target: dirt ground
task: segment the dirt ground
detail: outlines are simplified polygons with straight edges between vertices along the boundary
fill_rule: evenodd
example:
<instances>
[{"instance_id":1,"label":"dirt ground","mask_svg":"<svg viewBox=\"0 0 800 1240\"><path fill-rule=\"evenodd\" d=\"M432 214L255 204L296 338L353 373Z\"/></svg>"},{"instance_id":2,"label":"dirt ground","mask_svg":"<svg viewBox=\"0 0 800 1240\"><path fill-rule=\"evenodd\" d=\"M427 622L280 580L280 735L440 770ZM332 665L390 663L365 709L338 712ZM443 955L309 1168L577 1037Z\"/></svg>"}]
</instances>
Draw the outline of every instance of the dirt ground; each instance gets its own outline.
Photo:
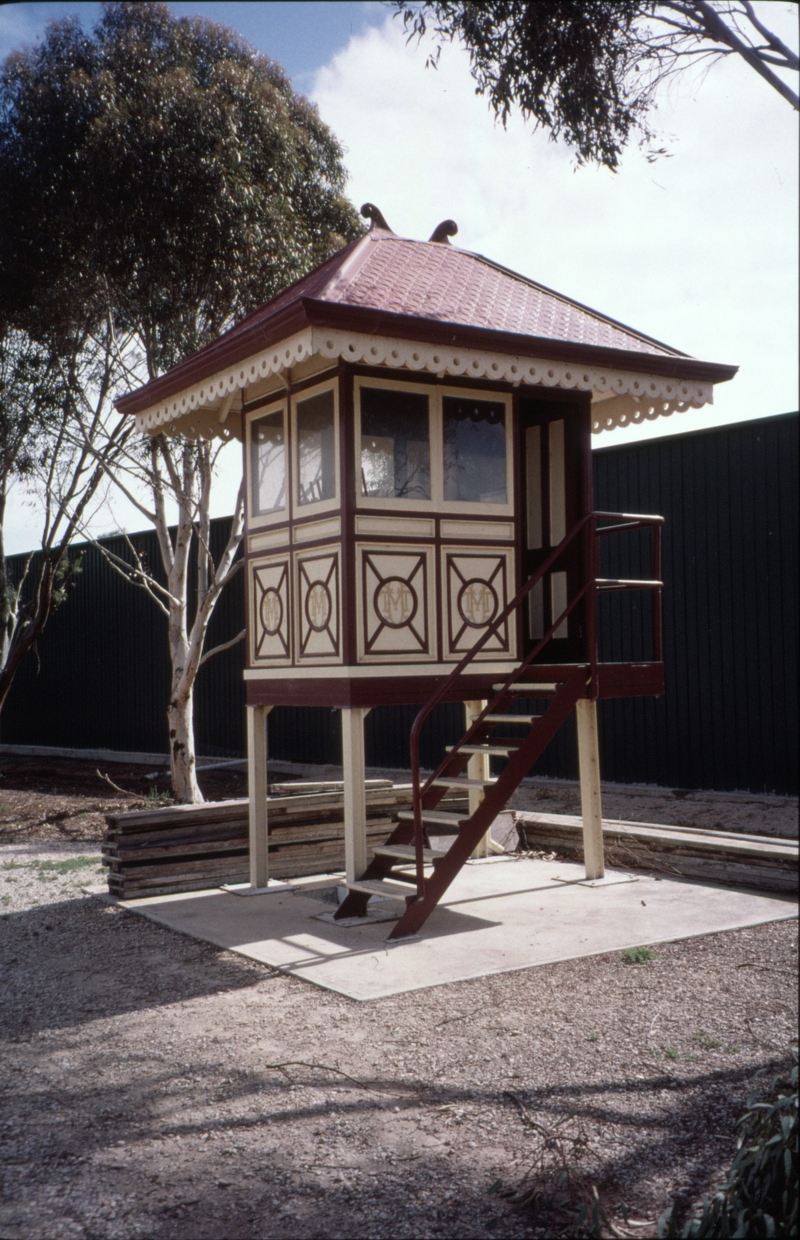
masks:
<instances>
[{"instance_id":1,"label":"dirt ground","mask_svg":"<svg viewBox=\"0 0 800 1240\"><path fill-rule=\"evenodd\" d=\"M1 755L0 760L0 845L28 840L100 843L105 828L104 815L145 803L155 807L163 797L169 803L167 772L155 773L143 767L65 759ZM603 784L603 811L606 818L698 827L798 839L798 801L796 797L710 792ZM537 780L524 782L508 805L512 809L571 814L581 812L577 782ZM208 801L247 796L245 768L224 766L199 772L199 783ZM410 780L408 772L369 771L369 775L385 775L400 783ZM274 777L282 783L292 778L281 772ZM332 767L326 778L342 777Z\"/></svg>"},{"instance_id":2,"label":"dirt ground","mask_svg":"<svg viewBox=\"0 0 800 1240\"><path fill-rule=\"evenodd\" d=\"M0 765L0 945L2 1068L0 1075L0 1236L4 1240L150 1238L157 1240L241 1240L331 1237L515 1237L589 1234L575 1220L596 1189L608 1220L601 1233L655 1237L657 1217L674 1200L683 1211L720 1180L735 1151L734 1125L750 1092L790 1063L797 1032L797 921L793 920L655 947L652 959L635 965L612 953L360 1004L171 931L81 893L83 885L101 880L98 843L103 811L126 800L72 763L30 763L27 773ZM152 783L134 770L107 770L118 785L142 794ZM206 776L207 795L242 795L224 771ZM538 1184L540 1214L502 1193Z\"/></svg>"}]
</instances>

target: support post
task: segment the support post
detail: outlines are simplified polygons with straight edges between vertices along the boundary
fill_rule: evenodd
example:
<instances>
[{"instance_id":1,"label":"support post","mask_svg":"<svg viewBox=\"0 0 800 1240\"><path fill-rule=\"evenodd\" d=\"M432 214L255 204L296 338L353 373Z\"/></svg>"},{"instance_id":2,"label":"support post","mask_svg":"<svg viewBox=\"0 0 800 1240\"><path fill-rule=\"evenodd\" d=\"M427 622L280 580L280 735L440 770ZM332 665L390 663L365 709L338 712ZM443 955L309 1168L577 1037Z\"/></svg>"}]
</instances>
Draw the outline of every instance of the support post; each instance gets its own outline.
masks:
<instances>
[{"instance_id":1,"label":"support post","mask_svg":"<svg viewBox=\"0 0 800 1240\"><path fill-rule=\"evenodd\" d=\"M583 826L584 861L587 880L599 879L604 876L604 851L603 840L599 751L596 701L588 699L578 699L576 706L581 803Z\"/></svg>"},{"instance_id":2,"label":"support post","mask_svg":"<svg viewBox=\"0 0 800 1240\"><path fill-rule=\"evenodd\" d=\"M488 780L490 776L490 756L482 754L473 754L470 758L467 769L468 778L478 780ZM465 728L469 729L475 720L485 708L487 704L487 700L473 700L464 703L465 713ZM485 793L482 788L468 788L468 801L470 817L474 814L484 799ZM472 854L472 858L486 858L489 854L490 828L476 846Z\"/></svg>"},{"instance_id":3,"label":"support post","mask_svg":"<svg viewBox=\"0 0 800 1240\"><path fill-rule=\"evenodd\" d=\"M352 883L362 877L367 867L365 771L364 720L370 708L353 707L341 709L341 719L344 795L344 819L346 883Z\"/></svg>"},{"instance_id":4,"label":"support post","mask_svg":"<svg viewBox=\"0 0 800 1240\"><path fill-rule=\"evenodd\" d=\"M249 857L251 890L264 889L268 884L268 837L267 792L266 721L271 706L247 706L248 781L249 807Z\"/></svg>"}]
</instances>

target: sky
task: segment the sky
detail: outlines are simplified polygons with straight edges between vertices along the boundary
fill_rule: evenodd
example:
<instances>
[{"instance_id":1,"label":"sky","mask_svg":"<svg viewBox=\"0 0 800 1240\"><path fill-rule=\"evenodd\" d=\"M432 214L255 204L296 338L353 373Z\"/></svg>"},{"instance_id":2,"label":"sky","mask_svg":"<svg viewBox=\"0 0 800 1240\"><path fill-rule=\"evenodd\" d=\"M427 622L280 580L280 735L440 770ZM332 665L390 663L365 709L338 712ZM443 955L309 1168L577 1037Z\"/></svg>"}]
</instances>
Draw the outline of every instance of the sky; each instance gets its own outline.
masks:
<instances>
[{"instance_id":1,"label":"sky","mask_svg":"<svg viewBox=\"0 0 800 1240\"><path fill-rule=\"evenodd\" d=\"M670 156L649 164L634 145L625 153L619 172L577 166L572 152L513 116L505 130L494 121L484 98L476 96L464 50L447 46L436 69L426 68L427 48L406 41L401 22L381 3L297 3L172 3L173 12L200 14L230 26L284 66L296 89L312 98L344 147L352 202L374 201L398 234L426 240L439 220L454 217L460 227L456 242L703 360L739 364L738 377L716 389L714 407L596 436L597 446L784 413L797 408L798 114L737 56L681 78L661 97L655 120ZM16 47L39 40L51 18L74 13L88 30L99 17L100 4L46 3L0 5L0 60ZM225 450L215 494L215 516L231 511L241 469L240 452L233 446ZM788 43L796 45L797 5L765 0L755 6ZM100 508L92 525L96 533L141 528L141 517L118 502ZM8 515L7 548L12 553L30 545L31 515L19 494Z\"/></svg>"}]
</instances>

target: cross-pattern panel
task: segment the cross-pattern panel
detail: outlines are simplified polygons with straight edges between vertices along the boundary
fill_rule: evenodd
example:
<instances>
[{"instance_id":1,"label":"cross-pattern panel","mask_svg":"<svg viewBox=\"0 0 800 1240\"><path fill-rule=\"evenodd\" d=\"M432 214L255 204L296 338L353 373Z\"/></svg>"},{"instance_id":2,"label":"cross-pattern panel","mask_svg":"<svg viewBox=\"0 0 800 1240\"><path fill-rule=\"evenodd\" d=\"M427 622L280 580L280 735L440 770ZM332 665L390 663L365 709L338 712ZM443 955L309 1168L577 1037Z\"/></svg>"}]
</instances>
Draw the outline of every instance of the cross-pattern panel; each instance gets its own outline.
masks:
<instances>
[{"instance_id":1,"label":"cross-pattern panel","mask_svg":"<svg viewBox=\"0 0 800 1240\"><path fill-rule=\"evenodd\" d=\"M494 552L476 552L464 549L443 549L443 574L445 579L446 613L444 629L445 657L450 659L460 657L470 650L505 607L508 601L508 584L513 578L513 552L505 549ZM477 658L491 658L500 653L513 655L513 640L507 620L485 644Z\"/></svg>"},{"instance_id":2,"label":"cross-pattern panel","mask_svg":"<svg viewBox=\"0 0 800 1240\"><path fill-rule=\"evenodd\" d=\"M251 562L250 595L251 621L251 660L253 664L261 663L290 662L290 633L289 560L287 556L270 560Z\"/></svg>"},{"instance_id":3,"label":"cross-pattern panel","mask_svg":"<svg viewBox=\"0 0 800 1240\"><path fill-rule=\"evenodd\" d=\"M340 660L340 617L339 550L326 550L296 557L298 652L298 660Z\"/></svg>"},{"instance_id":4,"label":"cross-pattern panel","mask_svg":"<svg viewBox=\"0 0 800 1240\"><path fill-rule=\"evenodd\" d=\"M432 550L428 548L373 548L361 546L359 550L360 577L359 582L359 659L389 656L410 662L435 657L431 647L431 613Z\"/></svg>"}]
</instances>

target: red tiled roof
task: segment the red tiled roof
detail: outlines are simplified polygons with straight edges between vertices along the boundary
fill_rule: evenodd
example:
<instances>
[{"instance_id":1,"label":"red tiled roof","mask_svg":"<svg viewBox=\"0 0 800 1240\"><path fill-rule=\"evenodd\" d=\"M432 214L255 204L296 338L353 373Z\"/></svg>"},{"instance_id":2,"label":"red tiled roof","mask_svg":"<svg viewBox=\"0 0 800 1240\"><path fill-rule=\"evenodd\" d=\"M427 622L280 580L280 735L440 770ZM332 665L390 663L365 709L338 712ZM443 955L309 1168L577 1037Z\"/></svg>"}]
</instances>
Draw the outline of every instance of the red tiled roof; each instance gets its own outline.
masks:
<instances>
[{"instance_id":1,"label":"red tiled roof","mask_svg":"<svg viewBox=\"0 0 800 1240\"><path fill-rule=\"evenodd\" d=\"M300 331L311 322L340 321L355 330L415 338L447 329L450 342L514 353L534 352L545 357L551 340L554 357L578 353L589 364L592 350L608 350L602 362L624 368L673 372L680 358L713 381L731 377L735 369L703 363L478 255L447 244L408 240L378 228L347 246L178 366L116 402L123 413L136 413Z\"/></svg>"},{"instance_id":2,"label":"red tiled roof","mask_svg":"<svg viewBox=\"0 0 800 1240\"><path fill-rule=\"evenodd\" d=\"M315 297L326 301L449 323L562 341L667 356L684 355L481 256L444 244L411 241L376 231L359 243L363 250L340 280L330 278L324 290L317 293L295 285L294 296Z\"/></svg>"}]
</instances>

